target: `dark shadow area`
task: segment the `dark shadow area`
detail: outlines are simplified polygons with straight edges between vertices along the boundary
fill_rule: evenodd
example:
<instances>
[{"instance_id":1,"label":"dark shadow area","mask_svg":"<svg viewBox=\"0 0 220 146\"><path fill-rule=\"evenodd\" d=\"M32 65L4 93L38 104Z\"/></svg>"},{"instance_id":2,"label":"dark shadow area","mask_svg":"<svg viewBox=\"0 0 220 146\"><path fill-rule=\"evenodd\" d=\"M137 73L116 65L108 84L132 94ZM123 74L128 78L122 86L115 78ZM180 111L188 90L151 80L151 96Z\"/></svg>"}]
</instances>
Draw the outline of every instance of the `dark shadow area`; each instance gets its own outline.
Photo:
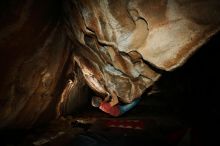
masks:
<instances>
[{"instance_id":1,"label":"dark shadow area","mask_svg":"<svg viewBox=\"0 0 220 146\"><path fill-rule=\"evenodd\" d=\"M65 144L65 145L84 146L88 145L91 146L125 146L136 145L140 146L145 145L158 146L163 145L176 146L180 146L181 142L187 130L190 130L190 138L186 140L193 146L212 146L217 145L218 137L218 121L220 112L218 108L219 104L218 100L220 77L218 56L219 56L217 49L220 47L220 34L217 34L196 52L183 66L172 72L165 72L162 77L156 84L159 92L155 94L148 96L145 94L140 104L135 108L121 117L119 118L113 118L92 107L87 107L81 112L72 116L70 120L66 120L70 127L64 127L64 132L66 129L65 137L61 136L59 140L54 140L50 137L50 141L43 145L48 145L57 146ZM34 145L33 142L24 142L28 136L35 140L43 133L47 132L49 128L46 125L29 131L5 131L0 134L1 140L0 145L8 145L8 143L12 145ZM104 126L105 120L138 120L144 122L144 127L141 131L135 130L130 130L117 127L111 128ZM68 128L73 128L70 130L74 131L78 128L84 129L83 124L72 125L76 119L84 119L95 118L97 121L84 126L87 128L78 134L74 135ZM57 125L55 124L51 129L56 129ZM171 138L172 143L169 142Z\"/></svg>"},{"instance_id":2,"label":"dark shadow area","mask_svg":"<svg viewBox=\"0 0 220 146\"><path fill-rule=\"evenodd\" d=\"M168 100L169 104L176 109L178 109L179 116L191 123L193 131L194 139L198 145L219 145L216 143L218 140L218 126L220 113L219 106L219 85L220 81L219 60L219 55L218 51L220 46L220 34L218 33L204 45L181 67L173 72L164 74L164 75L158 83L159 87L161 91L161 97L166 98L163 100Z\"/></svg>"}]
</instances>

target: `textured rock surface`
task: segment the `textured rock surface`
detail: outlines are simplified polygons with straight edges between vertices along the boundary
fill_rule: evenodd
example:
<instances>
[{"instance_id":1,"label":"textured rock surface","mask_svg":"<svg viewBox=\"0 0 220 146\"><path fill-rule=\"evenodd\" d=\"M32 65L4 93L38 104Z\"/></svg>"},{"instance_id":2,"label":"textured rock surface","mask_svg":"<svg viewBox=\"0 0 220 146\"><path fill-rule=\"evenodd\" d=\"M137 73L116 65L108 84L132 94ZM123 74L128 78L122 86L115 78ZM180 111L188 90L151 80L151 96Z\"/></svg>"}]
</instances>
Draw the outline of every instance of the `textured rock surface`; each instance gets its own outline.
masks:
<instances>
[{"instance_id":1,"label":"textured rock surface","mask_svg":"<svg viewBox=\"0 0 220 146\"><path fill-rule=\"evenodd\" d=\"M45 112L55 110L55 107L50 106L59 98L57 94L58 84L60 80L64 66L69 55L70 44L67 39L60 26L60 8L58 7L60 2L52 0L27 0L23 1L2 1L0 16L1 14L0 33L0 54L1 72L0 79L1 77L0 102L0 127L10 126L11 127L28 127L33 125ZM51 117L53 112L47 114L47 118Z\"/></svg>"},{"instance_id":2,"label":"textured rock surface","mask_svg":"<svg viewBox=\"0 0 220 146\"><path fill-rule=\"evenodd\" d=\"M80 67L89 86L107 100L109 100L109 96L118 98L120 102L128 103L141 96L145 90L153 84L160 76L159 70L170 71L182 65L190 55L210 37L219 30L220 19L218 19L220 2L216 0L209 1L163 0L150 1L142 0L119 0L115 1L109 0L102 1L96 0L92 1L86 0L76 1L72 0L65 3L64 7L67 32L74 43L76 50L74 58Z\"/></svg>"},{"instance_id":3,"label":"textured rock surface","mask_svg":"<svg viewBox=\"0 0 220 146\"><path fill-rule=\"evenodd\" d=\"M207 1L203 0L157 0L153 1L147 0L105 0L101 1L95 0L69 0L65 1L53 0L5 0L0 2L0 63L1 69L0 76L1 80L0 85L0 128L5 127L30 127L37 122L45 121L57 114L71 113L74 109L75 99L86 98L89 89L86 84L99 96L109 100L113 97L118 98L120 102L127 103L131 102L134 98L140 97L144 91L154 83L161 75L160 71L170 71L180 66L189 58L191 54L203 44L214 34L219 30L220 18L220 0L214 0Z\"/></svg>"}]
</instances>

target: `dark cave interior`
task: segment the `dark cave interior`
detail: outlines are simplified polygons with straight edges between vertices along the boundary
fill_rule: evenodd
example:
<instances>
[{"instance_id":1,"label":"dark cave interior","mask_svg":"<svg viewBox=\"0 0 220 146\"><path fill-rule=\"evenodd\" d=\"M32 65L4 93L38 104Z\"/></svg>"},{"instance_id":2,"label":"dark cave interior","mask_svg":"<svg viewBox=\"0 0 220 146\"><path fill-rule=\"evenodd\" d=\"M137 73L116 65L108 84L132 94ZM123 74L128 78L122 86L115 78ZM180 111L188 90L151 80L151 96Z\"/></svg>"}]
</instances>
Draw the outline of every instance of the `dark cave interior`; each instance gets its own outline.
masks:
<instances>
[{"instance_id":1,"label":"dark cave interior","mask_svg":"<svg viewBox=\"0 0 220 146\"><path fill-rule=\"evenodd\" d=\"M184 131L185 135L190 130L189 137L182 140L182 144L189 145L189 143L207 145L215 145L218 138L215 134L218 130L217 129L219 112L218 105L218 84L220 80L219 76L218 63L218 50L220 39L220 34L217 34L204 45L200 49L200 50L189 59L185 65L172 72L164 73L164 75L156 84L158 92L142 99L140 105L118 119L107 115L94 108L89 105L83 108L72 115L69 115L64 118L66 120L60 120L36 127L30 130L21 130L21 129L1 131L1 145L34 145L34 140L39 141L40 138L47 138L51 135L53 136L58 133L59 130L63 131L73 129L79 132L72 132L65 134L54 140L52 139L48 142L41 144L54 146L63 145L82 145L91 144L96 146L100 145L132 145L136 144L141 145L178 145L184 134L180 138L177 142L169 143L164 138L169 131ZM121 128L107 128L99 123L107 119L114 120L128 119L137 120L145 120L145 129L139 130L128 130ZM72 122L80 119L90 122L86 123L76 124ZM178 136L178 132L173 134ZM163 135L161 139L161 134Z\"/></svg>"},{"instance_id":2,"label":"dark cave interior","mask_svg":"<svg viewBox=\"0 0 220 146\"><path fill-rule=\"evenodd\" d=\"M163 75L149 90L154 91L149 96L148 91L145 91L140 102L136 107L119 117L113 117L93 107L90 103L90 97L96 94L87 87L78 89L83 91L83 96L89 95L88 99L76 99L74 104L73 109L64 109L61 117L55 119L56 104L57 104L65 82L67 78L74 78L74 74L67 74L75 69L70 67L72 63L65 63L71 60L71 54L73 50L65 49L73 46L63 33L61 29L56 29L63 25L56 22L62 17L61 8L61 1L48 0L46 4L44 1L38 1L31 10L29 15L22 18L20 23L14 20L19 15L21 2L12 3L5 1L0 4L0 21L1 19L0 27L9 25L14 21L21 24L9 26L5 32L0 29L1 33L9 37L2 39L0 34L0 62L1 70L0 75L1 79L0 86L0 146L87 146L129 146L133 145L144 146L212 146L217 145L219 129L218 128L220 112L218 99L220 78L218 54L220 45L220 33L215 34L203 45L182 65L172 71L167 71L157 70ZM37 87L36 92L32 95L32 88L38 85L38 76L44 76L40 72L47 65L50 71L55 72L52 79L44 85L51 84L45 90ZM15 84L15 97L9 98L10 92L4 93L5 90L10 91L13 84ZM27 83L25 81L33 77L33 82ZM38 93L45 95L38 100ZM23 8L22 15L25 15L27 9ZM21 65L22 60L28 62L23 66ZM17 85L23 82L25 83L24 87ZM20 105L23 109L16 113ZM37 97L37 98L26 99L30 96ZM16 75L16 67L20 76ZM82 73L77 69L77 75ZM14 80L9 77L20 78ZM79 81L83 75L79 75ZM48 42L44 42L48 38ZM83 83L80 87L84 87ZM16 11L10 12L15 9Z\"/></svg>"}]
</instances>

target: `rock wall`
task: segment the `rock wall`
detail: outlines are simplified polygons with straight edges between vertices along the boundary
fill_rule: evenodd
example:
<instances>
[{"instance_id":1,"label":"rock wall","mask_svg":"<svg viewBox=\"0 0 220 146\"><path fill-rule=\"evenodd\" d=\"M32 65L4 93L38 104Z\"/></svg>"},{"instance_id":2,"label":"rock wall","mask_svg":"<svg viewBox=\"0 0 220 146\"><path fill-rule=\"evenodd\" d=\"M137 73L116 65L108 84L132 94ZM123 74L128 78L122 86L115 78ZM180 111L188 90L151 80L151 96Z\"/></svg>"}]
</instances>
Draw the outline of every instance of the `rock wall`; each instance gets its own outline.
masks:
<instances>
[{"instance_id":1,"label":"rock wall","mask_svg":"<svg viewBox=\"0 0 220 146\"><path fill-rule=\"evenodd\" d=\"M101 97L105 100L111 102L111 98L118 99L118 102L129 103L143 94L161 76L163 71L171 71L180 66L202 45L214 34L219 31L220 17L220 0L201 1L197 0L157 0L153 1L147 0L105 0L101 1L95 0L68 0L64 1L58 0L4 0L0 2L0 65L1 69L0 76L0 128L27 128L31 127L36 123L40 123L48 120L60 115L70 113L75 110L74 106L80 106L82 103L76 104L79 99L85 103L89 92L89 87L94 91L96 95Z\"/></svg>"},{"instance_id":2,"label":"rock wall","mask_svg":"<svg viewBox=\"0 0 220 146\"><path fill-rule=\"evenodd\" d=\"M59 90L58 82L59 84L68 56L69 58L71 45L61 27L61 9L59 1L49 0L17 0L15 1L1 1L0 24L0 56L1 72L0 79L1 77L0 102L0 127L31 127L41 116L45 112L49 109L55 111L55 107L50 106L59 98L57 90ZM48 117L52 116L52 112L48 115Z\"/></svg>"}]
</instances>

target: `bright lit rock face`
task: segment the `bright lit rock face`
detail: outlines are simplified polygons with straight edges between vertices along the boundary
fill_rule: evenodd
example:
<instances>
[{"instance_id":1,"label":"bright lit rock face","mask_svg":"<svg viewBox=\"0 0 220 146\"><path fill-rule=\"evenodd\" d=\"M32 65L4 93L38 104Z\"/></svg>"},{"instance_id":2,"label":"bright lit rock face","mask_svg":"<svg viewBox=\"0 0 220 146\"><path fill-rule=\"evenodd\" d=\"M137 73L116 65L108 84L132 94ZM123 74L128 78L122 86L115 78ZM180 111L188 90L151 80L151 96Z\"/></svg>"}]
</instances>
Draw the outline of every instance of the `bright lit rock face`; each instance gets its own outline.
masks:
<instances>
[{"instance_id":1,"label":"bright lit rock face","mask_svg":"<svg viewBox=\"0 0 220 146\"><path fill-rule=\"evenodd\" d=\"M109 96L113 97L116 96L121 102L128 103L141 96L145 90L153 84L161 74L155 69L169 71L183 64L188 57L213 34L219 30L219 26L220 20L218 16L220 12L217 8L220 6L220 2L216 0L208 1L159 0L154 1L138 0L116 0L118 1L106 0L100 1L96 0L90 1L86 0L76 1L72 0L65 3L64 7L65 15L65 21L68 34L75 44L75 50L74 59L80 67L89 86L95 91L108 99Z\"/></svg>"},{"instance_id":2,"label":"bright lit rock face","mask_svg":"<svg viewBox=\"0 0 220 146\"><path fill-rule=\"evenodd\" d=\"M30 127L34 124L51 118L57 114L71 113L75 108L78 99L89 99L88 86L99 96L109 102L113 96L123 103L129 103L143 94L161 75L161 71L170 71L180 66L202 45L213 35L219 31L220 27L220 0L214 0L126 0L68 0L64 1L54 0L35 0L13 1L6 0L0 2L0 57L1 71L0 76L1 80L0 85L0 128L5 127Z\"/></svg>"}]
</instances>

